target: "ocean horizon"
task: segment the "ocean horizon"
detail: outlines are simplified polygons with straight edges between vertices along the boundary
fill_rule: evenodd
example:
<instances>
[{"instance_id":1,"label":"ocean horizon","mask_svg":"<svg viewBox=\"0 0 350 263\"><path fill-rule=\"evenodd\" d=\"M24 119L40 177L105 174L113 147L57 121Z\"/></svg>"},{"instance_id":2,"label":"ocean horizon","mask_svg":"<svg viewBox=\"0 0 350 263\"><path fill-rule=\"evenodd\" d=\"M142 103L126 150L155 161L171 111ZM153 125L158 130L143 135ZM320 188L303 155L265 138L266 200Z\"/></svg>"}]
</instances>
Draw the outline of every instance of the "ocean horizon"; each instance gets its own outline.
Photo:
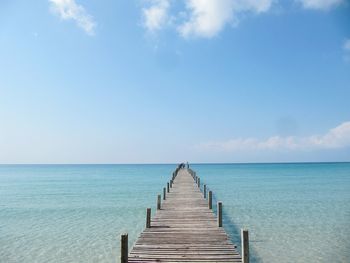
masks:
<instances>
[{"instance_id":1,"label":"ocean horizon","mask_svg":"<svg viewBox=\"0 0 350 263\"><path fill-rule=\"evenodd\" d=\"M176 165L172 164L24 164L11 165L1 164L0 172L0 262L119 262L119 242L120 234L127 232L129 236L129 246L131 247L145 226L146 207L151 207L155 211L157 194L160 194ZM350 256L349 226L350 212L350 162L304 162L302 163L213 163L190 164L210 190L214 192L214 200L223 202L224 228L240 251L240 228L248 228L250 235L251 262L346 262Z\"/></svg>"}]
</instances>

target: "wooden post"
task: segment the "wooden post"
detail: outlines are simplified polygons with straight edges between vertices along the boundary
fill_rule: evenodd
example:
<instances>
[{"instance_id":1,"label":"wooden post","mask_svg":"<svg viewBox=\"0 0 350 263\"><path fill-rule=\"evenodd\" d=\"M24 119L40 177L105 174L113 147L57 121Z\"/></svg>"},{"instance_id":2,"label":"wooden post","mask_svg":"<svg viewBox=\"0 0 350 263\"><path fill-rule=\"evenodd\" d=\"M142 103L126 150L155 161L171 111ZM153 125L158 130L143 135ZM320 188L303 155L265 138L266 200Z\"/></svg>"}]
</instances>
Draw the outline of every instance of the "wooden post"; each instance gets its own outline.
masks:
<instances>
[{"instance_id":1,"label":"wooden post","mask_svg":"<svg viewBox=\"0 0 350 263\"><path fill-rule=\"evenodd\" d=\"M161 195L158 195L157 202L157 209L160 210L161 208Z\"/></svg>"},{"instance_id":2,"label":"wooden post","mask_svg":"<svg viewBox=\"0 0 350 263\"><path fill-rule=\"evenodd\" d=\"M204 199L206 199L206 184L204 184L204 188L203 192L204 196Z\"/></svg>"},{"instance_id":3,"label":"wooden post","mask_svg":"<svg viewBox=\"0 0 350 263\"><path fill-rule=\"evenodd\" d=\"M172 185L173 181L171 179L170 181L170 188L172 188Z\"/></svg>"},{"instance_id":4,"label":"wooden post","mask_svg":"<svg viewBox=\"0 0 350 263\"><path fill-rule=\"evenodd\" d=\"M151 208L147 208L146 215L146 228L150 228L151 226Z\"/></svg>"},{"instance_id":5,"label":"wooden post","mask_svg":"<svg viewBox=\"0 0 350 263\"><path fill-rule=\"evenodd\" d=\"M171 183L167 182L167 193L171 192L170 191L170 184Z\"/></svg>"},{"instance_id":6,"label":"wooden post","mask_svg":"<svg viewBox=\"0 0 350 263\"><path fill-rule=\"evenodd\" d=\"M217 210L218 216L217 214L218 218L217 216L218 223L218 227L222 227L222 202L217 202Z\"/></svg>"},{"instance_id":7,"label":"wooden post","mask_svg":"<svg viewBox=\"0 0 350 263\"><path fill-rule=\"evenodd\" d=\"M163 200L166 200L166 189L164 186L163 191Z\"/></svg>"},{"instance_id":8,"label":"wooden post","mask_svg":"<svg viewBox=\"0 0 350 263\"><path fill-rule=\"evenodd\" d=\"M200 189L200 178L198 176L198 186Z\"/></svg>"},{"instance_id":9,"label":"wooden post","mask_svg":"<svg viewBox=\"0 0 350 263\"><path fill-rule=\"evenodd\" d=\"M122 234L121 237L121 263L128 263L128 234L126 233L127 234Z\"/></svg>"},{"instance_id":10,"label":"wooden post","mask_svg":"<svg viewBox=\"0 0 350 263\"><path fill-rule=\"evenodd\" d=\"M208 200L209 209L212 209L212 191L209 191Z\"/></svg>"},{"instance_id":11,"label":"wooden post","mask_svg":"<svg viewBox=\"0 0 350 263\"><path fill-rule=\"evenodd\" d=\"M241 232L241 238L242 256L242 263L249 263L249 241L248 230L242 229Z\"/></svg>"}]
</instances>

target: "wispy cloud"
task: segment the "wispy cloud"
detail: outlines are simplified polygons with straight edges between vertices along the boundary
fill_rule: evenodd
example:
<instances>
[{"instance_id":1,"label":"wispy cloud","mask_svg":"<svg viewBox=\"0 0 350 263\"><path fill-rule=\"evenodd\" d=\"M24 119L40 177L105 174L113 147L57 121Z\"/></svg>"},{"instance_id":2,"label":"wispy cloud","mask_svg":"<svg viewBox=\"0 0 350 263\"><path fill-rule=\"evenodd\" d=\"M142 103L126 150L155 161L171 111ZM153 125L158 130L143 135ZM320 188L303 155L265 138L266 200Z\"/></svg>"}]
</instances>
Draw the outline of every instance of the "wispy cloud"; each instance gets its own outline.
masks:
<instances>
[{"instance_id":1,"label":"wispy cloud","mask_svg":"<svg viewBox=\"0 0 350 263\"><path fill-rule=\"evenodd\" d=\"M350 147L350 120L349 122L345 122L334 128L329 130L326 134L320 135L313 135L305 137L287 136L289 137L274 136L261 140L254 138L237 138L226 141L210 142L203 143L198 146L201 150L212 151L232 152L243 151L305 151L327 149L334 149Z\"/></svg>"},{"instance_id":2,"label":"wispy cloud","mask_svg":"<svg viewBox=\"0 0 350 263\"><path fill-rule=\"evenodd\" d=\"M65 20L74 20L79 27L83 29L86 33L90 35L94 35L96 26L96 22L95 22L93 17L89 14L87 12L83 6L76 3L75 0L48 0L51 4L51 10L56 14L62 19Z\"/></svg>"},{"instance_id":3,"label":"wispy cloud","mask_svg":"<svg viewBox=\"0 0 350 263\"><path fill-rule=\"evenodd\" d=\"M344 55L343 57L345 62L350 62L350 39L346 39L344 42L343 47Z\"/></svg>"},{"instance_id":4,"label":"wispy cloud","mask_svg":"<svg viewBox=\"0 0 350 263\"><path fill-rule=\"evenodd\" d=\"M214 1L208 0L186 0L186 11L188 19L178 27L178 30L182 36L186 37L194 35L195 36L210 38L216 35L223 29L225 25L230 24L236 25L239 21L239 14L246 12L260 13L268 11L272 4L273 0L240 0L236 1L230 0L218 0Z\"/></svg>"},{"instance_id":5,"label":"wispy cloud","mask_svg":"<svg viewBox=\"0 0 350 263\"><path fill-rule=\"evenodd\" d=\"M296 0L296 1L301 3L304 8L309 9L323 10L327 10L333 7L337 6L343 2L343 0Z\"/></svg>"},{"instance_id":6,"label":"wispy cloud","mask_svg":"<svg viewBox=\"0 0 350 263\"><path fill-rule=\"evenodd\" d=\"M169 0L152 0L150 1L149 2L149 6L145 8L143 8L143 17L144 23L143 23L145 27L148 31L153 32L157 30L159 30L165 26L169 20L168 12L170 5L170 4Z\"/></svg>"},{"instance_id":7,"label":"wispy cloud","mask_svg":"<svg viewBox=\"0 0 350 263\"><path fill-rule=\"evenodd\" d=\"M348 52L350 52L350 39L346 39L344 42L343 47L344 50Z\"/></svg>"}]
</instances>

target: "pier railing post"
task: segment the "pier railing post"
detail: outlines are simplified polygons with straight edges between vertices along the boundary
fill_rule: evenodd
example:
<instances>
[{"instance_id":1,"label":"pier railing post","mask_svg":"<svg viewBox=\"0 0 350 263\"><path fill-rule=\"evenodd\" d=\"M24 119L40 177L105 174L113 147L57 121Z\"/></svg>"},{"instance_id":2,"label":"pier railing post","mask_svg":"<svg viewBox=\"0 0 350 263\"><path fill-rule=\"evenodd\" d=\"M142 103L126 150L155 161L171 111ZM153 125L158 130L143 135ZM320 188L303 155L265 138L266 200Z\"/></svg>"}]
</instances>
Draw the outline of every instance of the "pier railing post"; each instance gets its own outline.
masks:
<instances>
[{"instance_id":1,"label":"pier railing post","mask_svg":"<svg viewBox=\"0 0 350 263\"><path fill-rule=\"evenodd\" d=\"M126 233L127 234L122 234L121 237L121 263L128 263L128 234Z\"/></svg>"},{"instance_id":2,"label":"pier railing post","mask_svg":"<svg viewBox=\"0 0 350 263\"><path fill-rule=\"evenodd\" d=\"M208 196L208 203L209 209L212 209L212 191L209 191Z\"/></svg>"},{"instance_id":3,"label":"pier railing post","mask_svg":"<svg viewBox=\"0 0 350 263\"><path fill-rule=\"evenodd\" d=\"M157 209L160 210L161 208L161 195L158 195L157 202Z\"/></svg>"},{"instance_id":4,"label":"pier railing post","mask_svg":"<svg viewBox=\"0 0 350 263\"><path fill-rule=\"evenodd\" d=\"M166 189L164 186L163 191L163 200L166 200Z\"/></svg>"},{"instance_id":5,"label":"pier railing post","mask_svg":"<svg viewBox=\"0 0 350 263\"><path fill-rule=\"evenodd\" d=\"M242 263L249 263L249 239L248 230L244 229L242 229L241 232L241 238L242 256Z\"/></svg>"},{"instance_id":6,"label":"pier railing post","mask_svg":"<svg viewBox=\"0 0 350 263\"><path fill-rule=\"evenodd\" d=\"M151 208L147 208L146 219L146 228L150 228L151 226Z\"/></svg>"},{"instance_id":7,"label":"pier railing post","mask_svg":"<svg viewBox=\"0 0 350 263\"><path fill-rule=\"evenodd\" d=\"M170 191L170 184L171 183L167 182L167 193L171 192Z\"/></svg>"},{"instance_id":8,"label":"pier railing post","mask_svg":"<svg viewBox=\"0 0 350 263\"><path fill-rule=\"evenodd\" d=\"M217 202L217 210L218 216L217 214L218 218L217 216L218 223L218 227L222 227L222 202L218 201L220 202Z\"/></svg>"},{"instance_id":9,"label":"pier railing post","mask_svg":"<svg viewBox=\"0 0 350 263\"><path fill-rule=\"evenodd\" d=\"M200 187L200 178L198 176L198 182L197 180L198 184L199 189Z\"/></svg>"},{"instance_id":10,"label":"pier railing post","mask_svg":"<svg viewBox=\"0 0 350 263\"><path fill-rule=\"evenodd\" d=\"M172 186L173 180L170 180L170 188L172 188Z\"/></svg>"},{"instance_id":11,"label":"pier railing post","mask_svg":"<svg viewBox=\"0 0 350 263\"><path fill-rule=\"evenodd\" d=\"M203 195L204 195L204 199L206 199L206 184L204 184Z\"/></svg>"}]
</instances>

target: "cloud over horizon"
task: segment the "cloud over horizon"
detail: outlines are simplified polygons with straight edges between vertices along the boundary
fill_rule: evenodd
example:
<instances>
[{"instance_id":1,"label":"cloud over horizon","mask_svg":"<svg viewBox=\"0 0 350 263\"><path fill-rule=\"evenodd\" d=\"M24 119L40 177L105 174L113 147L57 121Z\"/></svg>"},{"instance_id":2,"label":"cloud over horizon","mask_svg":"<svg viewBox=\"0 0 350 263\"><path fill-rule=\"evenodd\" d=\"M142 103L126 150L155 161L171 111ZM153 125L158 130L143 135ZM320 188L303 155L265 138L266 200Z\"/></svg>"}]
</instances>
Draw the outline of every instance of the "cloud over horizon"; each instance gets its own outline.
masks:
<instances>
[{"instance_id":1,"label":"cloud over horizon","mask_svg":"<svg viewBox=\"0 0 350 263\"><path fill-rule=\"evenodd\" d=\"M272 136L266 139L248 138L236 138L225 141L218 141L201 143L201 144L195 147L205 151L229 152L246 151L250 152L263 151L302 151L325 150L337 149L350 147L350 121L347 121L330 130L326 133L322 135L313 135L304 137L290 136L283 137L279 136Z\"/></svg>"},{"instance_id":2,"label":"cloud over horizon","mask_svg":"<svg viewBox=\"0 0 350 263\"><path fill-rule=\"evenodd\" d=\"M78 26L84 30L88 35L94 35L96 26L96 22L95 22L93 17L89 14L87 12L83 6L76 3L75 0L49 0L50 4L51 4L50 8L52 11L54 13L64 20L74 20Z\"/></svg>"}]
</instances>

